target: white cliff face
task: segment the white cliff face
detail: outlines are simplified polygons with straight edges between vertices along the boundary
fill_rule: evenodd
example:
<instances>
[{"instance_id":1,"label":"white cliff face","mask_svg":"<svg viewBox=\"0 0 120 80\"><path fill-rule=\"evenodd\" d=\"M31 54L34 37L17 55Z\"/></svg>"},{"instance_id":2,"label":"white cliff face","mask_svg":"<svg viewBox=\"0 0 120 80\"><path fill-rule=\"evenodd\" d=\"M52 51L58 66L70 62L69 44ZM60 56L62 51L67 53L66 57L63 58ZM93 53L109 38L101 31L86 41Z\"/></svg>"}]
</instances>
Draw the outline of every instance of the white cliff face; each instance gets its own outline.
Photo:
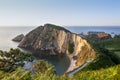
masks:
<instances>
[{"instance_id":1,"label":"white cliff face","mask_svg":"<svg viewBox=\"0 0 120 80\"><path fill-rule=\"evenodd\" d=\"M67 54L72 56L70 57L72 57L76 56L77 58L77 60L74 60L72 61L77 63L74 65L82 65L85 61L95 57L95 53L93 49L92 49L90 45L86 40L81 38L81 37L76 34L66 33L64 31L60 31L60 32L57 39L59 40L57 40L58 44L58 45L60 49L60 50L62 53L66 53ZM69 47L71 43L75 45L71 47L73 47L73 52L71 53L68 48L68 45Z\"/></svg>"},{"instance_id":2,"label":"white cliff face","mask_svg":"<svg viewBox=\"0 0 120 80\"><path fill-rule=\"evenodd\" d=\"M53 55L63 54L72 55L77 57L76 60L76 65L82 65L86 60L95 56L95 52L94 51L86 40L81 38L81 37L76 34L72 33L69 31L61 27L49 24L45 24L47 25L41 26L35 29L26 35L22 41L20 42L19 47L30 49L36 50L40 51L40 53L48 54ZM49 51L49 54L48 52L46 53L46 51Z\"/></svg>"}]
</instances>

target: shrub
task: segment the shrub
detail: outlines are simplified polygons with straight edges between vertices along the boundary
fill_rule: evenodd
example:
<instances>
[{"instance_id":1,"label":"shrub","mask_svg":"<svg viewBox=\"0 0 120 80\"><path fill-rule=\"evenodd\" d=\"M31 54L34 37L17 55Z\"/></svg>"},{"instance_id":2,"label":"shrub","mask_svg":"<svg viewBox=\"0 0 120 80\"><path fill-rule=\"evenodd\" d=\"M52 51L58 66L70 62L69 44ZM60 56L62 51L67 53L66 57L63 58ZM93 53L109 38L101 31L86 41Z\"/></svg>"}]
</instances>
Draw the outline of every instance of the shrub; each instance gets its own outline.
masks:
<instances>
[{"instance_id":1,"label":"shrub","mask_svg":"<svg viewBox=\"0 0 120 80\"><path fill-rule=\"evenodd\" d=\"M35 71L37 73L43 73L46 74L44 73L51 74L56 74L56 72L53 65L49 63L48 62L43 60L39 60L38 62L37 60L37 63L33 65L33 71Z\"/></svg>"},{"instance_id":2,"label":"shrub","mask_svg":"<svg viewBox=\"0 0 120 80\"><path fill-rule=\"evenodd\" d=\"M71 53L75 52L74 51L74 43L69 43L68 47L68 51Z\"/></svg>"}]
</instances>

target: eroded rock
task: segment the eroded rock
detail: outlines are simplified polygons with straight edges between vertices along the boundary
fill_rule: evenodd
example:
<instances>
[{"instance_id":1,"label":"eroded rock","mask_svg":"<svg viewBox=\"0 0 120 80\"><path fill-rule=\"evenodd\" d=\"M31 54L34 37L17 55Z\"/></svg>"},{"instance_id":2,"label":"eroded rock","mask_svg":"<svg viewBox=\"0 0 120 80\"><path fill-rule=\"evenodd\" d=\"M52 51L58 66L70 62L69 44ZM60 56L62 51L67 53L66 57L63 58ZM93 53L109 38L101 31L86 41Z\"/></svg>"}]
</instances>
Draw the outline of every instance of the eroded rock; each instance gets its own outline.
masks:
<instances>
[{"instance_id":1,"label":"eroded rock","mask_svg":"<svg viewBox=\"0 0 120 80\"><path fill-rule=\"evenodd\" d=\"M45 24L44 26L40 26L28 33L22 40L19 45L19 47L32 50L34 51L38 51L38 54L49 55L60 55L65 54L75 56L77 56L76 61L76 65L81 65L85 63L85 61L89 59L89 58L93 58L95 57L95 53L91 46L90 45L86 40L82 38L78 35L71 32L62 27L50 24Z\"/></svg>"},{"instance_id":2,"label":"eroded rock","mask_svg":"<svg viewBox=\"0 0 120 80\"><path fill-rule=\"evenodd\" d=\"M25 35L21 34L12 39L12 41L18 42L23 41L21 40L25 37L23 36Z\"/></svg>"}]
</instances>

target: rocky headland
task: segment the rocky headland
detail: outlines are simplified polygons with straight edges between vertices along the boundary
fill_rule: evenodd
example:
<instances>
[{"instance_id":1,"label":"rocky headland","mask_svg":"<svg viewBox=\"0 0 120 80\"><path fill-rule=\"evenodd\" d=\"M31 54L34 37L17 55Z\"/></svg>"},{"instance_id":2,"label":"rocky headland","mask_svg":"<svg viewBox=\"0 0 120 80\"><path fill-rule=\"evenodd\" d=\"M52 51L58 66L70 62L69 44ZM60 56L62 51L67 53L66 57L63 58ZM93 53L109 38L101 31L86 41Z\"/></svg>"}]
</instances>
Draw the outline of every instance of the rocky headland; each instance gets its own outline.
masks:
<instances>
[{"instance_id":1,"label":"rocky headland","mask_svg":"<svg viewBox=\"0 0 120 80\"><path fill-rule=\"evenodd\" d=\"M22 40L18 46L21 48L27 49L30 50L37 52L36 56L37 55L41 55L41 54L46 56L47 58L47 55L56 56L54 55L61 56L59 55L64 55L64 54L69 56L71 61L71 64L76 66L80 66L84 64L87 60L92 59L95 57L95 52L90 45L86 40L82 38L78 35L69 31L62 27L51 24L46 24L42 26L40 26L30 32L26 35L25 36Z\"/></svg>"}]
</instances>

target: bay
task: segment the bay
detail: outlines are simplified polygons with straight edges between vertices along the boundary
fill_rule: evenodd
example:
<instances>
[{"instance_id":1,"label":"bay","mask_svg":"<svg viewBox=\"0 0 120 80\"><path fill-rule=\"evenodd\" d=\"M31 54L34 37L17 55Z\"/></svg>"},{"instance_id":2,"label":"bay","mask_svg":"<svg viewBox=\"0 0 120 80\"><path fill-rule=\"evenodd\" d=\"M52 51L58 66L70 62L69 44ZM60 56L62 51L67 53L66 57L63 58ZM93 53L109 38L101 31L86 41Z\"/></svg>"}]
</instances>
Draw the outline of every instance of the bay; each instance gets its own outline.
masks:
<instances>
[{"instance_id":1,"label":"bay","mask_svg":"<svg viewBox=\"0 0 120 80\"><path fill-rule=\"evenodd\" d=\"M35 28L36 27L26 27L20 26L22 27L0 27L0 50L7 51L11 48L17 48L17 47L19 43L18 43L11 41L13 38L20 34L24 34L25 35L29 32ZM113 36L116 34L120 34L120 27L118 26L114 26L110 27L112 26L108 27L110 26L106 27L102 26L97 27L93 26L95 27L91 26L92 27L88 26L90 27L78 26L69 26L71 27L66 26L65 28L69 30L74 33L79 33L83 32L85 34L89 31L99 31L108 33L112 35ZM70 63L68 57L64 57L60 60L51 60L53 59L49 60L51 59L46 60L54 65L58 75L60 75L64 74L67 69L68 68ZM25 64L25 68L31 68L31 67L35 62L31 63L30 63L26 65Z\"/></svg>"}]
</instances>

